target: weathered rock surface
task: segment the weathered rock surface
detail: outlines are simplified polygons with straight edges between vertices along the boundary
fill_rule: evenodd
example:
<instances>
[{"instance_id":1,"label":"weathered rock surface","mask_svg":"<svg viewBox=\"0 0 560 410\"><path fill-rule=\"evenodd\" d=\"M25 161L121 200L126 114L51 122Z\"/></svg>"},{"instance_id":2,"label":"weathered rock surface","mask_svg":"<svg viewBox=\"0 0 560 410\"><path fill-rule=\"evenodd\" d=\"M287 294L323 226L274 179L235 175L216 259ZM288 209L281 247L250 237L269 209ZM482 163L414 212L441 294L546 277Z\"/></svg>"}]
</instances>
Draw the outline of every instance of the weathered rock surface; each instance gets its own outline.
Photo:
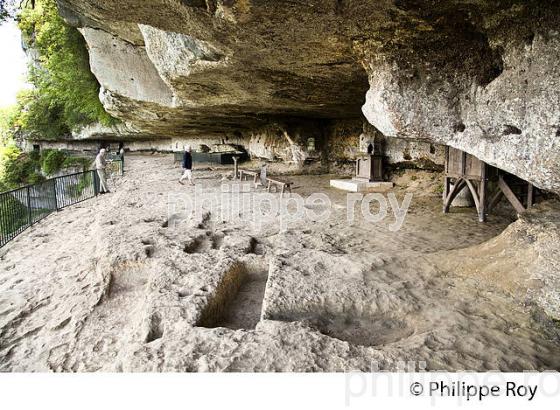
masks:
<instances>
[{"instance_id":1,"label":"weathered rock surface","mask_svg":"<svg viewBox=\"0 0 560 410\"><path fill-rule=\"evenodd\" d=\"M551 28L545 32L503 45L501 74L488 83L482 83L474 74L464 74L452 76L430 61L408 67L402 67L387 61L382 62L377 59L370 64L370 88L363 110L368 120L387 136L421 138L456 147L473 154L489 163L533 182L542 188L559 191L560 183L560 145L558 117L560 113L560 70L554 62L560 58L560 38L558 32Z\"/></svg>"},{"instance_id":2,"label":"weathered rock surface","mask_svg":"<svg viewBox=\"0 0 560 410\"><path fill-rule=\"evenodd\" d=\"M519 1L455 0L337 1L333 0L277 2L254 0L160 1L59 0L61 12L70 23L81 27L91 51L91 68L103 86L101 97L107 111L129 123L144 134L154 137L206 136L239 133L249 139L260 127L302 119L359 118L361 105L367 120L387 137L409 138L457 147L549 190L560 192L560 112L559 23L560 15L558 2Z\"/></svg>"},{"instance_id":3,"label":"weathered rock surface","mask_svg":"<svg viewBox=\"0 0 560 410\"><path fill-rule=\"evenodd\" d=\"M519 220L510 226L499 236L478 246L454 252L455 258L447 259L447 268L459 274L465 274L472 277L481 278L498 286L530 305L539 306L550 319L560 321L560 299L557 291L560 287L560 250L557 245L560 240L560 205L556 202L550 201L540 204L529 212L521 215Z\"/></svg>"},{"instance_id":4,"label":"weathered rock surface","mask_svg":"<svg viewBox=\"0 0 560 410\"><path fill-rule=\"evenodd\" d=\"M225 217L239 207L228 197L206 212L181 216L182 204L196 200L194 188L176 184L180 170L173 167L170 155L130 156L124 177L111 181L112 194L101 196L47 217L0 250L0 371L337 371L389 369L430 370L494 370L511 371L560 369L560 347L534 319L533 311L540 309L558 319L558 206L543 207L511 225L504 233L490 240L507 226L507 220L492 214L487 224L478 223L475 212L442 215L440 197L433 189L438 179L424 171L414 171L415 180L397 180L396 194L400 203L405 192L414 193L414 200L400 231L389 231L393 216L377 223L364 220L358 212L355 224L348 223L345 193L328 188L328 176L294 176L298 193L306 197L320 189L331 198L330 216L326 221L294 220L281 230L281 218L274 216L267 224L255 225L255 213L243 207L242 219ZM222 178L231 168L194 172L202 194L223 195L222 182L231 187L231 181ZM178 207L169 193L182 194ZM482 258L479 266L471 255Z\"/></svg>"}]
</instances>

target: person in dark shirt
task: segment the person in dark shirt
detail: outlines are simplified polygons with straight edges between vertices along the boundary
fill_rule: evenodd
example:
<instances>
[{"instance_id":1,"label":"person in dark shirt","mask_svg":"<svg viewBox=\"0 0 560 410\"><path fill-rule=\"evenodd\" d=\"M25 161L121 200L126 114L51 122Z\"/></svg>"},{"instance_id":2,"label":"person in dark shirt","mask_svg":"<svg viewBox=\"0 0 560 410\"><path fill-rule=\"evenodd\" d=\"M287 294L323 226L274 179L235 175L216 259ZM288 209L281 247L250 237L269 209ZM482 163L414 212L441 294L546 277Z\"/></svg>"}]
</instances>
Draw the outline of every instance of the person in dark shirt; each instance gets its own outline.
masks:
<instances>
[{"instance_id":1,"label":"person in dark shirt","mask_svg":"<svg viewBox=\"0 0 560 410\"><path fill-rule=\"evenodd\" d=\"M192 175L192 162L191 147L186 145L185 150L182 162L183 173L180 179L179 178L179 183L182 184L185 179L188 179L190 185L194 185L194 183Z\"/></svg>"}]
</instances>

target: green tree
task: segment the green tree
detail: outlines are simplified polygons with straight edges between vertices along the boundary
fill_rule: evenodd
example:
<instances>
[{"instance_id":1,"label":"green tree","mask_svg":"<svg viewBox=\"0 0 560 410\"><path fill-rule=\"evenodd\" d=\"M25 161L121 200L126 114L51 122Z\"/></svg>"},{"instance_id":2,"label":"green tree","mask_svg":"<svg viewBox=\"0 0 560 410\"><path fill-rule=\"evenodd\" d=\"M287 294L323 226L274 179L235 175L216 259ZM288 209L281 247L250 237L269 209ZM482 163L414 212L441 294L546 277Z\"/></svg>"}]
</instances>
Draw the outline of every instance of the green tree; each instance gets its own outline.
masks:
<instances>
[{"instance_id":1,"label":"green tree","mask_svg":"<svg viewBox=\"0 0 560 410\"><path fill-rule=\"evenodd\" d=\"M69 133L77 127L97 122L110 126L116 122L104 109L99 100L99 84L91 72L89 64L89 58L84 39L76 29L66 24L59 15L55 0L37 0L33 7L29 4L20 11L18 18L24 41L30 47L38 51L39 61L31 66L29 72L29 82L35 86L32 91L22 94L20 100L21 112L20 125L23 131L37 137L53 139Z\"/></svg>"}]
</instances>

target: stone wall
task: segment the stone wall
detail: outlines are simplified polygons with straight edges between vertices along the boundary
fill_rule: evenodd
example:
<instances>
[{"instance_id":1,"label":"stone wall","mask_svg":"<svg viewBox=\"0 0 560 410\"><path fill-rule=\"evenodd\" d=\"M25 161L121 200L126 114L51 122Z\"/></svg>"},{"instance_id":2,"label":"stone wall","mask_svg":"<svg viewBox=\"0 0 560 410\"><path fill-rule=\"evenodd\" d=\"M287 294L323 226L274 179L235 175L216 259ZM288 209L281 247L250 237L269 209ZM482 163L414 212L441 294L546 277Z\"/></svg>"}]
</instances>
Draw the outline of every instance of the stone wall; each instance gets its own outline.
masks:
<instances>
[{"instance_id":1,"label":"stone wall","mask_svg":"<svg viewBox=\"0 0 560 410\"><path fill-rule=\"evenodd\" d=\"M151 151L164 152L171 152L182 151L189 144L194 151L203 151L214 146L225 142L226 143L236 144L240 142L238 139L226 138L163 138L159 139L123 141L126 151L133 152ZM28 140L22 148L27 151L33 150L33 145L39 145L41 149L55 149L79 152L96 152L101 144L110 144L111 148L117 149L120 140L106 141L108 140L75 140L53 141L38 141Z\"/></svg>"},{"instance_id":2,"label":"stone wall","mask_svg":"<svg viewBox=\"0 0 560 410\"><path fill-rule=\"evenodd\" d=\"M172 152L181 151L189 144L194 151L214 150L215 145L224 144L234 144L246 150L251 159L272 162L282 162L304 172L341 172L345 174L351 173L354 161L360 155L367 152L367 145L375 140L383 140L384 154L389 164L403 167L442 170L444 161L444 147L433 143L408 139L386 137L362 119L354 119L330 121L311 120L307 121L296 119L256 129L243 135L228 134L222 137L178 138L162 138L145 140L135 139L123 141L126 150L131 152L144 151ZM43 149L52 148L80 152L96 152L100 144L110 144L112 148L116 148L121 140L114 136L111 140L95 138L104 132L108 132L105 128L92 126L76 134L76 138L56 141L25 141L22 149L31 150L36 143Z\"/></svg>"}]
</instances>

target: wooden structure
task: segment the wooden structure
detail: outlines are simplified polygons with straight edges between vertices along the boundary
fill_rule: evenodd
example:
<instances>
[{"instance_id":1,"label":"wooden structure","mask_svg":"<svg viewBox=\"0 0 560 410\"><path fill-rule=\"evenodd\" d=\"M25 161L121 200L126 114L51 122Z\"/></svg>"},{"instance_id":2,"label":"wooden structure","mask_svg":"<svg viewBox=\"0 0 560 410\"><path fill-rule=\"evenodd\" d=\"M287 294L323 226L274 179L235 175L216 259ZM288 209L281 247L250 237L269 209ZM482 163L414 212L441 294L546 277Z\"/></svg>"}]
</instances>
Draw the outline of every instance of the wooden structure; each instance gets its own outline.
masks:
<instances>
[{"instance_id":1,"label":"wooden structure","mask_svg":"<svg viewBox=\"0 0 560 410\"><path fill-rule=\"evenodd\" d=\"M239 176L239 171L238 160L241 158L238 156L233 156L232 158L234 162L234 168L233 179L237 179Z\"/></svg>"},{"instance_id":2,"label":"wooden structure","mask_svg":"<svg viewBox=\"0 0 560 410\"><path fill-rule=\"evenodd\" d=\"M368 182L374 182L383 181L383 156L379 154L373 154L373 153L361 157L356 159L356 172L355 177L356 179L365 180Z\"/></svg>"},{"instance_id":3,"label":"wooden structure","mask_svg":"<svg viewBox=\"0 0 560 410\"><path fill-rule=\"evenodd\" d=\"M282 198L284 193L286 190L290 193L292 193L292 189L291 188L293 184L293 182L287 181L283 181L276 179L275 179L268 177L267 180L267 191L270 192L273 185L277 188L276 189L280 188L281 198Z\"/></svg>"},{"instance_id":4,"label":"wooden structure","mask_svg":"<svg viewBox=\"0 0 560 410\"><path fill-rule=\"evenodd\" d=\"M522 213L532 206L534 198L534 190L532 184L517 178L499 169L489 165L472 155L460 150L450 147L446 147L445 156L444 199L443 212L448 214L452 201L466 186L471 193L475 204L480 222L486 221L487 213L498 204L503 194L518 213ZM521 201L512 189L513 184L518 187L527 188L525 197ZM496 188L490 198L488 194L489 181L495 182Z\"/></svg>"},{"instance_id":5,"label":"wooden structure","mask_svg":"<svg viewBox=\"0 0 560 410\"><path fill-rule=\"evenodd\" d=\"M267 190L269 192L271 192L274 186L276 192L280 191L282 198L285 191L286 192L292 193L292 188L293 182L289 181L284 181L276 178L264 177L264 184L266 184ZM251 171L242 169L238 169L238 173L240 181L253 179L254 188L258 186L261 175L258 171Z\"/></svg>"},{"instance_id":6,"label":"wooden structure","mask_svg":"<svg viewBox=\"0 0 560 410\"><path fill-rule=\"evenodd\" d=\"M259 175L260 174L256 171L251 171L247 170L239 169L239 178L242 182L243 181L245 177L245 180L249 180L250 176L253 180L253 182L255 186L257 186Z\"/></svg>"}]
</instances>

